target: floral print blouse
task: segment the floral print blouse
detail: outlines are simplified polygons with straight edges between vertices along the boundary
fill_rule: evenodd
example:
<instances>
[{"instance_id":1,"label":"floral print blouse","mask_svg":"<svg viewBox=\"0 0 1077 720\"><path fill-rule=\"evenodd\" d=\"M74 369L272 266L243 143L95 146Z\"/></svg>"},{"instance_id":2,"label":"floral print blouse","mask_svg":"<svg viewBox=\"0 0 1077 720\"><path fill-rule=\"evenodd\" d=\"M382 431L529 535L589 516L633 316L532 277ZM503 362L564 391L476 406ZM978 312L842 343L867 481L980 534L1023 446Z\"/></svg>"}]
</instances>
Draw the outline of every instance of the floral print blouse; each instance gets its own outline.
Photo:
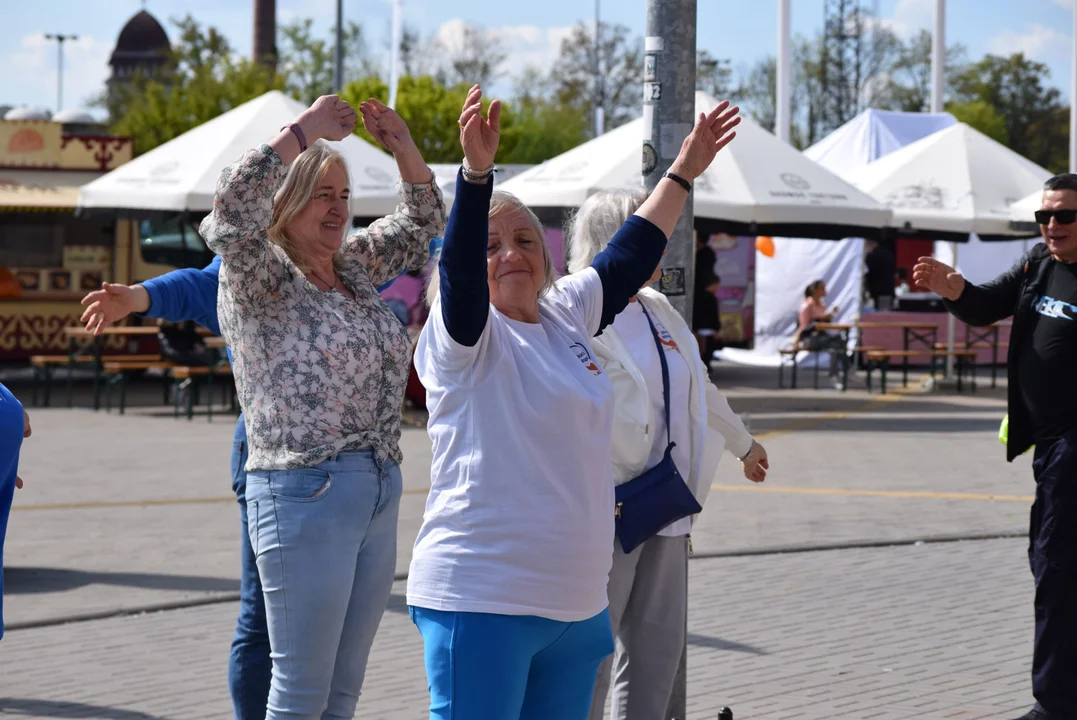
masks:
<instances>
[{"instance_id":1,"label":"floral print blouse","mask_svg":"<svg viewBox=\"0 0 1077 720\"><path fill-rule=\"evenodd\" d=\"M375 289L408 269L419 270L428 259L430 241L445 229L446 209L435 181L415 186L399 180L398 190L403 200L395 212L344 240L335 262L342 282L356 296L354 301L339 292L322 292L311 283L281 248L268 240L274 197L288 170L268 144L247 152L236 164L224 170L218 184L213 209L199 229L209 247L222 258L217 306L222 332L233 355L233 372L246 420L249 451L247 471L308 468L341 451L372 448L378 461L401 460L399 445L402 401L410 365L410 340L404 327Z\"/></svg>"}]
</instances>

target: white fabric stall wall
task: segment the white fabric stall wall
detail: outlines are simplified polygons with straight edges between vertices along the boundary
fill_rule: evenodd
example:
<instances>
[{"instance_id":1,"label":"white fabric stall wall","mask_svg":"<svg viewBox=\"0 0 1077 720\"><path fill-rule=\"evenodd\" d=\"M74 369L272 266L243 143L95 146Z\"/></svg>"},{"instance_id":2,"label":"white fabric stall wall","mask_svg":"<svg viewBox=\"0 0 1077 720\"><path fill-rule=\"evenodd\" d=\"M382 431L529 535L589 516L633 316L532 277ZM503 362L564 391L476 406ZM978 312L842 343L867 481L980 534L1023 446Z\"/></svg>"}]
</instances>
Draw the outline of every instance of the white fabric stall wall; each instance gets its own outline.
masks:
<instances>
[{"instance_id":1,"label":"white fabric stall wall","mask_svg":"<svg viewBox=\"0 0 1077 720\"><path fill-rule=\"evenodd\" d=\"M827 305L839 305L836 322L853 322L859 314L862 289L863 240L849 239L840 241L805 239L774 238L775 254L771 259L757 252L756 274L755 341L753 350L721 350L720 357L742 363L764 366L777 366L779 360L778 349L790 345L797 323L796 318L806 285L814 279L825 279L828 289ZM867 110L806 151L805 155L840 176L913 142L954 124L956 120L950 114L908 113ZM802 359L802 363L813 362L816 358L809 356Z\"/></svg>"},{"instance_id":2,"label":"white fabric stall wall","mask_svg":"<svg viewBox=\"0 0 1077 720\"><path fill-rule=\"evenodd\" d=\"M982 242L977 235L971 235L970 242L957 245L957 260L956 267L968 281L978 285L988 282L1012 267L1039 239L993 242ZM955 266L951 244L947 242L935 242L933 256L945 264Z\"/></svg>"}]
</instances>

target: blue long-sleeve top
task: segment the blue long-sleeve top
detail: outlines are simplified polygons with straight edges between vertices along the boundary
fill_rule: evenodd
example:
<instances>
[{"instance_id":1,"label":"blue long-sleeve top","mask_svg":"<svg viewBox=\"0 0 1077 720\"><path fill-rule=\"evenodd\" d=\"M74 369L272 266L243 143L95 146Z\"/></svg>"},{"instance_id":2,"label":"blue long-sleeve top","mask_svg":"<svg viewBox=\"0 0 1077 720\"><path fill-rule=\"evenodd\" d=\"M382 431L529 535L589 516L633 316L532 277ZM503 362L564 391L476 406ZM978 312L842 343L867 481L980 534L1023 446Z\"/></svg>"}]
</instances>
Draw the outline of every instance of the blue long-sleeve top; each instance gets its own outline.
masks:
<instances>
[{"instance_id":1,"label":"blue long-sleeve top","mask_svg":"<svg viewBox=\"0 0 1077 720\"><path fill-rule=\"evenodd\" d=\"M487 278L486 251L489 225L488 216L494 181L483 184L469 183L458 173L455 200L445 230L439 267L439 287L442 315L446 328L453 340L463 346L472 347L479 341L488 318L490 297ZM591 265L599 276L603 290L603 302L599 332L610 324L651 276L660 262L668 240L664 232L651 222L637 215L629 217L604 250L597 255Z\"/></svg>"},{"instance_id":2,"label":"blue long-sleeve top","mask_svg":"<svg viewBox=\"0 0 1077 720\"><path fill-rule=\"evenodd\" d=\"M19 460L19 456L24 434L24 415L22 406L4 385L0 382L0 569L3 564L3 549L9 515L15 489ZM0 571L0 638L3 638L3 579Z\"/></svg>"},{"instance_id":3,"label":"blue long-sleeve top","mask_svg":"<svg viewBox=\"0 0 1077 720\"><path fill-rule=\"evenodd\" d=\"M221 256L215 256L211 263L202 269L189 268L176 270L141 283L145 287L150 298L150 306L143 316L167 320L172 322L193 321L219 335L220 329L217 313L217 295ZM436 237L431 243L431 253L435 251L440 242ZM378 288L379 292L388 287L392 281ZM231 361L230 348L228 354Z\"/></svg>"}]
</instances>

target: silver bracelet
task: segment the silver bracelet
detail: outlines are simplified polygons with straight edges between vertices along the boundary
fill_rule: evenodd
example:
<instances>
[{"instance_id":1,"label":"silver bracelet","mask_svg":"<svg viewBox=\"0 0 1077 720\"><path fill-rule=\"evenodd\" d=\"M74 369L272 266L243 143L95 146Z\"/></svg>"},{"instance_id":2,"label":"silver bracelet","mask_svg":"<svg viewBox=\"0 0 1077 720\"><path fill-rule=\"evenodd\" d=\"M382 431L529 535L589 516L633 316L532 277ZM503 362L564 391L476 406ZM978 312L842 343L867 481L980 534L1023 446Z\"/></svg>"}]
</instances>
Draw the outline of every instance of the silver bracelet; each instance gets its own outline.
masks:
<instances>
[{"instance_id":1,"label":"silver bracelet","mask_svg":"<svg viewBox=\"0 0 1077 720\"><path fill-rule=\"evenodd\" d=\"M739 461L744 462L746 458L750 456L756 445L756 441L753 439L748 452L743 456L739 458L738 457Z\"/></svg>"},{"instance_id":2,"label":"silver bracelet","mask_svg":"<svg viewBox=\"0 0 1077 720\"><path fill-rule=\"evenodd\" d=\"M493 174L495 167L496 166L492 165L486 169L477 171L470 168L465 157L461 167L464 178L471 180L483 180L489 177Z\"/></svg>"}]
</instances>

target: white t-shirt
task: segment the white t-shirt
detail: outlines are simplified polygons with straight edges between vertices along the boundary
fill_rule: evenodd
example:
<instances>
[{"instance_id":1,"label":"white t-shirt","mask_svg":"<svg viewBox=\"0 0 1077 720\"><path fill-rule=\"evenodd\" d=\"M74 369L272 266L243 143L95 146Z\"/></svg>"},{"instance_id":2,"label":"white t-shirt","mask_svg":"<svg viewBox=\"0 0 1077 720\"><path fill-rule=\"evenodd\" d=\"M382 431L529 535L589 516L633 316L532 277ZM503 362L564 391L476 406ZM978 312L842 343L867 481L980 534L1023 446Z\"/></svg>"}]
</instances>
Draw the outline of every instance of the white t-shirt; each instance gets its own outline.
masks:
<instances>
[{"instance_id":1,"label":"white t-shirt","mask_svg":"<svg viewBox=\"0 0 1077 720\"><path fill-rule=\"evenodd\" d=\"M650 326L639 301L629 303L625 310L616 316L612 325L642 374L646 384L654 418L653 442L646 468L651 468L663 459L667 443L662 376L661 367ZM696 348L680 348L652 312L651 317L662 341L670 377L671 423L671 439L676 444L672 454L674 463L683 475L687 476L692 466L692 441L689 413L689 398L691 379L689 366L681 352L694 352ZM664 528L659 534L672 537L687 535L691 530L691 518L683 518Z\"/></svg>"},{"instance_id":2,"label":"white t-shirt","mask_svg":"<svg viewBox=\"0 0 1077 720\"><path fill-rule=\"evenodd\" d=\"M602 308L602 286L597 273L591 268L562 279L539 303L540 323L532 324L511 320L492 307L480 341L472 348L455 343L444 326L440 304L435 302L416 347L415 366L427 392L428 430L433 442L432 484L409 572L407 603L433 610L538 616L564 622L587 620L607 607L606 590L614 531L614 494L611 463L613 398L611 384L595 359L589 340L598 330Z\"/></svg>"}]
</instances>

